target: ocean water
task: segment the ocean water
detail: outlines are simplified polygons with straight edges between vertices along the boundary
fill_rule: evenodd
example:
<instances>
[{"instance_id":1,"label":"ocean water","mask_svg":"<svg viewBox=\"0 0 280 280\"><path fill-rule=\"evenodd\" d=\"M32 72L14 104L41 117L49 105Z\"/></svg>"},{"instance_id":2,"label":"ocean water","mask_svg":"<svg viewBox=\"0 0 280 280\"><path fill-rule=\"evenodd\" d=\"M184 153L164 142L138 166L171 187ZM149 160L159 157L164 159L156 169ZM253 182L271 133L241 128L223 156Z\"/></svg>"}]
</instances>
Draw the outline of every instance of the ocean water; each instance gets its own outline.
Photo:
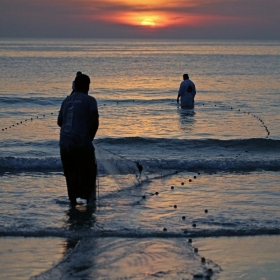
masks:
<instances>
[{"instance_id":1,"label":"ocean water","mask_svg":"<svg viewBox=\"0 0 280 280\"><path fill-rule=\"evenodd\" d=\"M237 41L99 40L14 40L0 39L0 75L2 83L0 90L0 161L1 191L0 242L16 237L41 238L60 238L65 241L64 259L55 266L39 275L36 279L155 279L168 279L219 278L222 270L219 264L208 260L201 262L202 255L194 251L194 246L189 239L213 237L280 235L279 183L280 159L280 42ZM69 205L59 153L59 128L55 123L61 103L71 91L71 86L77 70L87 74L91 77L91 93L99 103L100 127L94 141L99 166L98 187L98 200L95 208L87 207L83 200L74 210ZM183 72L189 74L197 89L194 109L183 110L175 103ZM140 178L137 173L136 163L140 163L144 168ZM10 279L25 279L23 273ZM5 272L3 264L1 270Z\"/></svg>"}]
</instances>

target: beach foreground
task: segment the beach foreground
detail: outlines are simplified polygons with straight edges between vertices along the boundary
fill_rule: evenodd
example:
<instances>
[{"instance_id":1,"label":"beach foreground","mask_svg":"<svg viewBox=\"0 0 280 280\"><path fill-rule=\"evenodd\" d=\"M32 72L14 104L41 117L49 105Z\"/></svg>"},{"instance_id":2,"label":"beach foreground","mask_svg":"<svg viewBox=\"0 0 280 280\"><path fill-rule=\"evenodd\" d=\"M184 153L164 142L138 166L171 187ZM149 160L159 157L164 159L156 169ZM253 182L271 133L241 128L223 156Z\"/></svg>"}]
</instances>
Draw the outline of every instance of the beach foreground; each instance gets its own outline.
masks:
<instances>
[{"instance_id":1,"label":"beach foreground","mask_svg":"<svg viewBox=\"0 0 280 280\"><path fill-rule=\"evenodd\" d=\"M137 279L194 279L198 277L212 276L210 279L266 279L273 280L279 279L280 271L280 236L233 237L201 238L194 239L191 245L184 240L154 238L133 239L129 238L93 238L80 241L88 243L88 250L79 253L79 244L77 240L72 242L57 238L37 238L5 237L0 239L1 251L0 257L1 279L69 279L69 274L71 279L110 279L129 278L137 275ZM81 264L78 257L80 253L87 254L89 260L85 263ZM134 250L128 254L124 252L127 246L133 246ZM198 248L198 253L194 256L192 252L193 248ZM206 258L205 266L200 264L202 257ZM73 258L73 254L77 254L77 259ZM209 268L215 273L211 275ZM70 262L68 255L72 255ZM180 244L185 245L180 248ZM111 247L104 250L107 246Z\"/></svg>"}]
</instances>

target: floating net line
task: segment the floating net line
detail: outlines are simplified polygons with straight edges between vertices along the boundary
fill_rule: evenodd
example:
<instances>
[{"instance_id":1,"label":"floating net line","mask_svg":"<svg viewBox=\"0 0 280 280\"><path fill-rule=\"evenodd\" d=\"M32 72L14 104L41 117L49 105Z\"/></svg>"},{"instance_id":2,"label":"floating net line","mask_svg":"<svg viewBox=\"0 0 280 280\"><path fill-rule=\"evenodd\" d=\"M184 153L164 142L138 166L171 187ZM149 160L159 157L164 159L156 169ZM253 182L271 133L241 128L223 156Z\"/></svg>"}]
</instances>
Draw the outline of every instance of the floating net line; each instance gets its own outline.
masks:
<instances>
[{"instance_id":1,"label":"floating net line","mask_svg":"<svg viewBox=\"0 0 280 280\"><path fill-rule=\"evenodd\" d=\"M266 138L269 138L270 134L271 134L269 129L267 125L265 123L262 118L252 112L244 110L243 108L239 108L233 107L229 105L217 104L213 104L210 102L210 105L215 107L218 108L226 108L230 111L233 111L237 113L242 113L252 117L256 119L264 127L266 134ZM57 117L59 111L55 112L50 112L42 114L37 114L32 117L24 118L22 120L12 123L12 124L0 127L0 132L6 132L13 128L25 123L26 122L31 122L37 119L45 119L49 117ZM202 106L209 104L209 103L203 103ZM176 104L177 107L180 108L180 106Z\"/></svg>"}]
</instances>

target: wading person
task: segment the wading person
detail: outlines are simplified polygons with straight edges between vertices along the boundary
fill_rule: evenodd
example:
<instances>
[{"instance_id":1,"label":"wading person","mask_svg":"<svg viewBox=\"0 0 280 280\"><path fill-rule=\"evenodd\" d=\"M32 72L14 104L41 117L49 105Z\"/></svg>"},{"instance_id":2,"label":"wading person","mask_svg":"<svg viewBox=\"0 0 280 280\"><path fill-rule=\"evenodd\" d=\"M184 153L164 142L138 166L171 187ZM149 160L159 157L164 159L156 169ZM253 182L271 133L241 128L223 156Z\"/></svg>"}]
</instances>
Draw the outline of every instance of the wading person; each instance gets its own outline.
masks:
<instances>
[{"instance_id":1,"label":"wading person","mask_svg":"<svg viewBox=\"0 0 280 280\"><path fill-rule=\"evenodd\" d=\"M94 147L92 143L98 129L99 123L99 119L97 103L95 98L88 95L90 84L90 78L84 74L76 75L75 82L75 92L72 94L66 97L61 106L57 122L61 128L60 133L60 154L67 186L69 200L74 207L77 203L75 199L79 198L86 199L88 204L96 200L96 183L97 167L95 158Z\"/></svg>"},{"instance_id":2,"label":"wading person","mask_svg":"<svg viewBox=\"0 0 280 280\"><path fill-rule=\"evenodd\" d=\"M196 94L196 90L195 85L189 78L188 74L184 74L183 76L183 80L180 85L177 98L177 103L179 103L179 99L181 98L181 108L194 108L194 98Z\"/></svg>"}]
</instances>

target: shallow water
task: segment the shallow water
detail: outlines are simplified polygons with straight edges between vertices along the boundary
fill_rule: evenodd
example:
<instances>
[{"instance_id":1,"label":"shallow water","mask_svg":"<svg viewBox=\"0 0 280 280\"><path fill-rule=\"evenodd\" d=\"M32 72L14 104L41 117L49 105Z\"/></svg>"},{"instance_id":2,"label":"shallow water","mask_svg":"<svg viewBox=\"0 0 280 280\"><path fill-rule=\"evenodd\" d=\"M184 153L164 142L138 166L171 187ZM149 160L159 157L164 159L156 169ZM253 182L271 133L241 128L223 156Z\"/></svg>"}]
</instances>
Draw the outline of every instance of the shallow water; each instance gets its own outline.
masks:
<instances>
[{"instance_id":1,"label":"shallow water","mask_svg":"<svg viewBox=\"0 0 280 280\"><path fill-rule=\"evenodd\" d=\"M279 268L279 248L280 244L279 235L275 236L267 236L241 237L209 238L199 239L194 242L194 245L198 247L201 255L205 256L206 259L211 256L211 259L219 264L222 269L219 275L220 279L234 279L253 280L257 279L276 280L279 278L280 269Z\"/></svg>"},{"instance_id":2,"label":"shallow water","mask_svg":"<svg viewBox=\"0 0 280 280\"><path fill-rule=\"evenodd\" d=\"M2 214L0 219L2 236L29 236L33 237L48 236L70 237L97 236L116 236L137 237L158 236L165 237L237 236L279 233L279 176L274 172L232 173L218 172L214 174L205 173L183 172L157 179L135 186L120 189L116 182L114 191L111 180L101 180L96 209L87 208L83 203L76 209L69 208L68 200L63 175L59 173L34 173L6 174L2 176Z\"/></svg>"}]
</instances>

